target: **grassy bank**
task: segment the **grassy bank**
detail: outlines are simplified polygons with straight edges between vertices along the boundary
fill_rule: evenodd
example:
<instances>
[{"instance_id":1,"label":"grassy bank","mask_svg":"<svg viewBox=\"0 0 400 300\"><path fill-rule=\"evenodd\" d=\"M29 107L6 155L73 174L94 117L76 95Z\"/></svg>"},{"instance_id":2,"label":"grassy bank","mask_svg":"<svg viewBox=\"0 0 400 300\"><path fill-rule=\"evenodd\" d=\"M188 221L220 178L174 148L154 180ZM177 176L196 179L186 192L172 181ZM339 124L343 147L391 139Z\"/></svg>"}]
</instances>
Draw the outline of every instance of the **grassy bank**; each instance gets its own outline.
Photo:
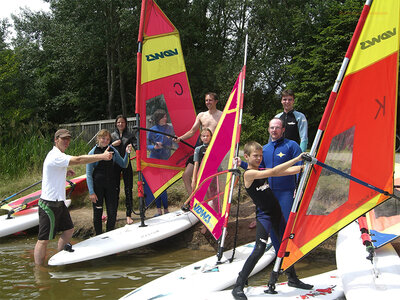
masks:
<instances>
[{"instance_id":1,"label":"grassy bank","mask_svg":"<svg viewBox=\"0 0 400 300\"><path fill-rule=\"evenodd\" d=\"M14 134L7 139L2 141L2 147L0 147L0 200L5 198L26 187L40 180L42 175L42 168L43 162L48 152L52 149L54 137L54 129L39 128L33 125L26 125L13 131ZM74 155L78 155L88 153L89 149L84 140L72 140L70 146L67 151L67 154ZM74 168L78 174L82 174L86 171L84 166L80 166ZM25 194L32 192L40 187L40 185L28 190Z\"/></svg>"}]
</instances>

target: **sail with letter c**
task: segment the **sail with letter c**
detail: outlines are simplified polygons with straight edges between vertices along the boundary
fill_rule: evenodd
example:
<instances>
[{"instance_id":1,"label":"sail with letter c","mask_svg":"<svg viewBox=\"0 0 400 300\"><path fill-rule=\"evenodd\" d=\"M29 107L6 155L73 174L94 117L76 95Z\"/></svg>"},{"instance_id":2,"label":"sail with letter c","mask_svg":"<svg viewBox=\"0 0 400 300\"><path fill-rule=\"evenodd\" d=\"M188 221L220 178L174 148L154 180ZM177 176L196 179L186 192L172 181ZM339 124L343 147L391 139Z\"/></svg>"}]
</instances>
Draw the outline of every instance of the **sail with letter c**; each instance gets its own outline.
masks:
<instances>
[{"instance_id":1,"label":"sail with letter c","mask_svg":"<svg viewBox=\"0 0 400 300\"><path fill-rule=\"evenodd\" d=\"M153 0L142 0L142 7L138 41L137 70L136 107L137 120L140 120L139 139L137 154L137 168L142 174L148 187L156 198L172 184L180 179L185 167L186 160L193 154L193 148L187 145L194 145L198 137L198 133L183 143L176 144L173 140L174 136L182 135L190 129L196 118L195 112L180 41L179 33L175 27ZM143 197L143 191L140 178L138 182L140 196ZM161 121L163 112L166 117L166 123Z\"/></svg>"}]
</instances>

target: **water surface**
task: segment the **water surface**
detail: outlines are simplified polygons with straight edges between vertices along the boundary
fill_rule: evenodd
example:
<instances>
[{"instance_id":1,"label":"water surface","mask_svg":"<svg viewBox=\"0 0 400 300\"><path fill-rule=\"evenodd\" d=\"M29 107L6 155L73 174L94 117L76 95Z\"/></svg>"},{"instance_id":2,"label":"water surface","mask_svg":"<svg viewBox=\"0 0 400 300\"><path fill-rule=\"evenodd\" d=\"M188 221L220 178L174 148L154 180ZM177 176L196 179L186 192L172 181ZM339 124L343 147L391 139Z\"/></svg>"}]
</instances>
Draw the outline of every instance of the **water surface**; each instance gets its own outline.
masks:
<instances>
[{"instance_id":1,"label":"water surface","mask_svg":"<svg viewBox=\"0 0 400 300\"><path fill-rule=\"evenodd\" d=\"M15 236L0 238L0 299L85 299L117 299L132 290L154 279L177 269L216 254L213 252L201 250L182 249L178 246L174 247L174 239L148 247L135 250L87 262L58 267L47 267L36 268L33 262L33 248L36 242L36 235L34 231L27 235ZM303 277L327 271L336 268L334 258L321 256L320 258L306 259L296 264L297 271ZM270 266L249 280L249 285L261 285L267 282L271 268ZM50 242L48 252L50 257L55 253L56 241ZM280 277L285 280L285 275Z\"/></svg>"}]
</instances>

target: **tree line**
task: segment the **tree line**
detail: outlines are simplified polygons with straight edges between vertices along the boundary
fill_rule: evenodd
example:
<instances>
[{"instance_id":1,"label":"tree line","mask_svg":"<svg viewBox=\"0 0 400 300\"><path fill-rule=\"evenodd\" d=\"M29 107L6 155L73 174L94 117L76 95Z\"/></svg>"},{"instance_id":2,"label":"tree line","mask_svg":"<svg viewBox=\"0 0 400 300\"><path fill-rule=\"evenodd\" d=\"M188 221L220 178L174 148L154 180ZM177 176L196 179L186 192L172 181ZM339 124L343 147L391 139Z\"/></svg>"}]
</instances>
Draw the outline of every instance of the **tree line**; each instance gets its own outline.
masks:
<instances>
[{"instance_id":1,"label":"tree line","mask_svg":"<svg viewBox=\"0 0 400 300\"><path fill-rule=\"evenodd\" d=\"M364 0L339 0L335 1L313 0L157 0L158 4L179 31L194 102L197 112L204 110L204 94L209 91L216 91L220 97L219 109L222 109L243 63L245 34L249 35L242 141L254 139L262 143L267 141L267 121L282 109L279 94L282 89L291 88L296 92L296 108L305 114L309 122L309 133L312 138L316 130L345 53L363 6ZM10 39L11 20L0 20L0 137L2 144L13 140L16 132L28 124L35 124L40 128L51 128L50 124L54 124L112 118L121 113L130 116L134 115L135 96L137 39L141 6L140 0L42 0L50 3L50 12L35 12L25 9L12 16L16 36Z\"/></svg>"}]
</instances>

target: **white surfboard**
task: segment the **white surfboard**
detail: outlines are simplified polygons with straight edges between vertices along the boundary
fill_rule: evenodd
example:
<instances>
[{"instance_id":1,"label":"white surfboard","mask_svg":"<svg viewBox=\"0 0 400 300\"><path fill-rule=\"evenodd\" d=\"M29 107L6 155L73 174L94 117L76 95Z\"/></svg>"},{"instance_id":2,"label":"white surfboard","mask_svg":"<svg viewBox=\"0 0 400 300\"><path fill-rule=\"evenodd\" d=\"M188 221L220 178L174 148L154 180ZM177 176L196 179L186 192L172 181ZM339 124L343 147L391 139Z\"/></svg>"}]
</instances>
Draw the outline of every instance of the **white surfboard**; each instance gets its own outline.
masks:
<instances>
[{"instance_id":1,"label":"white surfboard","mask_svg":"<svg viewBox=\"0 0 400 300\"><path fill-rule=\"evenodd\" d=\"M196 296L204 295L209 292L214 291L218 291L233 285L246 260L251 253L254 247L254 243L250 243L236 248L235 257L231 264L228 260L232 257L232 250L226 251L221 259L222 264L216 264L217 260L216 256L210 257L177 270L156 279L134 290L121 298L122 299L195 299ZM272 246L261 258L255 267L251 275L258 273L274 260L276 254Z\"/></svg>"},{"instance_id":2,"label":"white surfboard","mask_svg":"<svg viewBox=\"0 0 400 300\"><path fill-rule=\"evenodd\" d=\"M338 233L336 252L336 258L339 275L342 279L345 294L347 300L358 299L378 299L383 300L396 299L400 299L400 259L396 252L391 244L387 244L379 249L375 249L376 255L372 262L366 259L368 254L365 247L362 243L361 234L357 223L353 222Z\"/></svg>"},{"instance_id":3,"label":"white surfboard","mask_svg":"<svg viewBox=\"0 0 400 300\"><path fill-rule=\"evenodd\" d=\"M193 226L199 220L190 212L178 211L173 212L149 219L145 220L145 227L140 227L141 223L139 222L116 229L88 239L73 245L74 252L60 251L49 259L48 264L52 266L63 265L85 261L102 257L118 253L143 246L159 241L177 234Z\"/></svg>"},{"instance_id":4,"label":"white surfboard","mask_svg":"<svg viewBox=\"0 0 400 300\"><path fill-rule=\"evenodd\" d=\"M0 216L0 237L3 237L9 235L38 226L39 222L38 207L36 206L16 213L10 216L12 218L8 218L7 214ZM71 203L71 199L66 199L65 203L68 207Z\"/></svg>"},{"instance_id":5,"label":"white surfboard","mask_svg":"<svg viewBox=\"0 0 400 300\"><path fill-rule=\"evenodd\" d=\"M244 289L244 291L248 299L260 299L258 298L268 299L339 299L344 297L344 293L341 284L341 280L337 274L337 270L335 270L302 279L305 283L313 284L315 286L310 290L305 290L289 287L286 282L277 284L276 287L277 294L267 294L263 291L269 288L267 285L254 287L251 286ZM228 290L212 293L193 299L214 300L230 300L234 299L231 293L231 289Z\"/></svg>"}]
</instances>

